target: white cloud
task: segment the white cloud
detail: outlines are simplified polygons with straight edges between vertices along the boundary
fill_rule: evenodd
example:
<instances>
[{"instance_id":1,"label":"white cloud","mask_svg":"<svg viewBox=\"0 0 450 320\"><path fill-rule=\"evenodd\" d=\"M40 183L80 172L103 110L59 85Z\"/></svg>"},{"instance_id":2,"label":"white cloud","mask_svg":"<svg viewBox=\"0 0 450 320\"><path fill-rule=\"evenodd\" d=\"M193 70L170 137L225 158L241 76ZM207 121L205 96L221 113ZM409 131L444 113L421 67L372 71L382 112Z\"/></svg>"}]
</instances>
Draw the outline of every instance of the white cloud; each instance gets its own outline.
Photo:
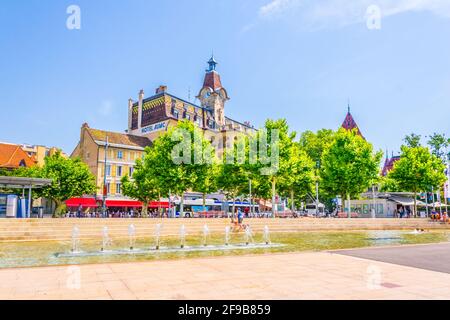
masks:
<instances>
[{"instance_id":1,"label":"white cloud","mask_svg":"<svg viewBox=\"0 0 450 320\"><path fill-rule=\"evenodd\" d=\"M381 10L382 16L386 17L408 12L430 12L439 16L450 17L450 0L273 0L259 8L259 16L261 19L276 18L287 16L293 16L301 22L308 25L319 25L324 26L329 25L333 26L340 25L346 25L365 21L367 8L372 5L377 5Z\"/></svg>"},{"instance_id":2,"label":"white cloud","mask_svg":"<svg viewBox=\"0 0 450 320\"><path fill-rule=\"evenodd\" d=\"M301 0L273 0L270 2L263 6L259 9L259 15L262 17L270 17L277 14L282 13L286 10L291 8L299 4Z\"/></svg>"}]
</instances>

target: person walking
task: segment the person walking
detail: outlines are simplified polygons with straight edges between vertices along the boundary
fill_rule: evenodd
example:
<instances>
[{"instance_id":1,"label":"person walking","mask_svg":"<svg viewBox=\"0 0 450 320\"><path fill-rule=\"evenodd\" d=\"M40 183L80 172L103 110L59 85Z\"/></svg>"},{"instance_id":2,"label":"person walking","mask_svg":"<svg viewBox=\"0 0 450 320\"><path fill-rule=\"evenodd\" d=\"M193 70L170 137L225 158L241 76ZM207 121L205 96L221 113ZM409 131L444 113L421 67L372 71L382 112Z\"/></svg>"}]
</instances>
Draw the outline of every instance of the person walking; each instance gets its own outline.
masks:
<instances>
[{"instance_id":1,"label":"person walking","mask_svg":"<svg viewBox=\"0 0 450 320\"><path fill-rule=\"evenodd\" d=\"M237 217L238 215L238 221L239 225L241 225L243 221L243 213L240 208L238 208L238 212Z\"/></svg>"}]
</instances>

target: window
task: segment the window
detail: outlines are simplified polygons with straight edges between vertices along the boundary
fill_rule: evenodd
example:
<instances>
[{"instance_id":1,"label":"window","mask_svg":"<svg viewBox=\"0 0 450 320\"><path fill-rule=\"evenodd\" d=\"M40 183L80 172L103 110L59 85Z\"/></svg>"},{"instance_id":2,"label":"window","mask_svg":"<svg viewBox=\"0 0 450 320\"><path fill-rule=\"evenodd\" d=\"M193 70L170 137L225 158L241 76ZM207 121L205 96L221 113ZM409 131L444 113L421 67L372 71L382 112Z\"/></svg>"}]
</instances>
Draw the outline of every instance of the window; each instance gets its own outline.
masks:
<instances>
[{"instance_id":1,"label":"window","mask_svg":"<svg viewBox=\"0 0 450 320\"><path fill-rule=\"evenodd\" d=\"M122 175L122 166L117 166L116 169L116 176L121 177Z\"/></svg>"},{"instance_id":2,"label":"window","mask_svg":"<svg viewBox=\"0 0 450 320\"><path fill-rule=\"evenodd\" d=\"M106 165L106 176L111 176L111 165Z\"/></svg>"},{"instance_id":3,"label":"window","mask_svg":"<svg viewBox=\"0 0 450 320\"><path fill-rule=\"evenodd\" d=\"M110 183L108 182L107 181L106 186L107 194L110 194Z\"/></svg>"},{"instance_id":4,"label":"window","mask_svg":"<svg viewBox=\"0 0 450 320\"><path fill-rule=\"evenodd\" d=\"M134 171L134 167L129 167L129 176L132 177Z\"/></svg>"},{"instance_id":5,"label":"window","mask_svg":"<svg viewBox=\"0 0 450 320\"><path fill-rule=\"evenodd\" d=\"M121 194L121 184L120 183L116 183L116 194Z\"/></svg>"},{"instance_id":6,"label":"window","mask_svg":"<svg viewBox=\"0 0 450 320\"><path fill-rule=\"evenodd\" d=\"M172 113L174 117L178 119L179 117L179 113L177 109L173 109Z\"/></svg>"},{"instance_id":7,"label":"window","mask_svg":"<svg viewBox=\"0 0 450 320\"><path fill-rule=\"evenodd\" d=\"M123 152L121 151L117 151L117 159L123 159Z\"/></svg>"},{"instance_id":8,"label":"window","mask_svg":"<svg viewBox=\"0 0 450 320\"><path fill-rule=\"evenodd\" d=\"M90 154L88 151L86 154L86 158L89 159L90 158Z\"/></svg>"}]
</instances>

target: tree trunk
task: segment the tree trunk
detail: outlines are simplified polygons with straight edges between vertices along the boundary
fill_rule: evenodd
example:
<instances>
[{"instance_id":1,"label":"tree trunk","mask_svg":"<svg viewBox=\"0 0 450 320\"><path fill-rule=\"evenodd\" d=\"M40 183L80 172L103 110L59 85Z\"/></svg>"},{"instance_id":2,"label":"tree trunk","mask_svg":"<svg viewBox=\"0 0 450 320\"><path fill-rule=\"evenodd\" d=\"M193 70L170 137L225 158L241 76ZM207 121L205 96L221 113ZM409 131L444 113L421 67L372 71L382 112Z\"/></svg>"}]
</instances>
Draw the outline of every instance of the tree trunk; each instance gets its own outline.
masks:
<instances>
[{"instance_id":1,"label":"tree trunk","mask_svg":"<svg viewBox=\"0 0 450 320\"><path fill-rule=\"evenodd\" d=\"M184 216L184 191L181 195L180 204L180 218L183 218ZM176 214L175 212L175 216L176 218Z\"/></svg>"},{"instance_id":2,"label":"tree trunk","mask_svg":"<svg viewBox=\"0 0 450 320\"><path fill-rule=\"evenodd\" d=\"M232 214L232 223L234 223L235 219L235 198L233 195L233 199Z\"/></svg>"},{"instance_id":3,"label":"tree trunk","mask_svg":"<svg viewBox=\"0 0 450 320\"><path fill-rule=\"evenodd\" d=\"M351 218L351 205L350 194L347 194L348 206L348 211L349 209L348 214L348 218Z\"/></svg>"},{"instance_id":4,"label":"tree trunk","mask_svg":"<svg viewBox=\"0 0 450 320\"><path fill-rule=\"evenodd\" d=\"M295 209L294 202L294 192L295 191L291 190L291 209L293 213Z\"/></svg>"},{"instance_id":5,"label":"tree trunk","mask_svg":"<svg viewBox=\"0 0 450 320\"><path fill-rule=\"evenodd\" d=\"M275 197L276 199L276 179L274 176L272 179L272 214L273 218L275 218L276 208Z\"/></svg>"},{"instance_id":6,"label":"tree trunk","mask_svg":"<svg viewBox=\"0 0 450 320\"><path fill-rule=\"evenodd\" d=\"M202 194L203 198L203 212L206 212L206 193L204 193Z\"/></svg>"},{"instance_id":7,"label":"tree trunk","mask_svg":"<svg viewBox=\"0 0 450 320\"><path fill-rule=\"evenodd\" d=\"M144 201L143 203L142 210L142 217L148 217L148 201Z\"/></svg>"},{"instance_id":8,"label":"tree trunk","mask_svg":"<svg viewBox=\"0 0 450 320\"><path fill-rule=\"evenodd\" d=\"M63 210L65 206L64 207L64 202L61 201L56 199L53 199L53 200L55 204L55 212L54 210L53 216L54 218L59 217L61 217L62 213L62 209Z\"/></svg>"},{"instance_id":9,"label":"tree trunk","mask_svg":"<svg viewBox=\"0 0 450 320\"><path fill-rule=\"evenodd\" d=\"M415 218L417 218L417 204L416 200L417 196L417 192L415 190L414 192L414 201L413 216Z\"/></svg>"}]
</instances>

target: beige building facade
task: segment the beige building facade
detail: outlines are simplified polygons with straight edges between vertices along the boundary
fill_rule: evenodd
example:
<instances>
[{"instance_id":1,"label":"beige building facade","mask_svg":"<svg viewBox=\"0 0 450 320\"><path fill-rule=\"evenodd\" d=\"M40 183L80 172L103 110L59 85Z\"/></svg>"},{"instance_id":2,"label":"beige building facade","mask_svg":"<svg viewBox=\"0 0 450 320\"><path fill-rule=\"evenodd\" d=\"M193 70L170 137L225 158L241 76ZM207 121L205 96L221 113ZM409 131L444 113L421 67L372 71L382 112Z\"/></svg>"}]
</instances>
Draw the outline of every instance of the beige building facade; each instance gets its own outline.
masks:
<instances>
[{"instance_id":1,"label":"beige building facade","mask_svg":"<svg viewBox=\"0 0 450 320\"><path fill-rule=\"evenodd\" d=\"M145 147L150 146L151 142L148 138L122 133L101 130L90 128L87 122L81 126L80 140L70 157L78 157L87 164L90 170L96 178L97 189L96 198L101 199L103 195L104 188L106 187L107 198L112 199L120 199L125 198L122 193L121 178L126 175L132 176L136 160L143 157ZM106 186L104 183L106 174Z\"/></svg>"}]
</instances>

